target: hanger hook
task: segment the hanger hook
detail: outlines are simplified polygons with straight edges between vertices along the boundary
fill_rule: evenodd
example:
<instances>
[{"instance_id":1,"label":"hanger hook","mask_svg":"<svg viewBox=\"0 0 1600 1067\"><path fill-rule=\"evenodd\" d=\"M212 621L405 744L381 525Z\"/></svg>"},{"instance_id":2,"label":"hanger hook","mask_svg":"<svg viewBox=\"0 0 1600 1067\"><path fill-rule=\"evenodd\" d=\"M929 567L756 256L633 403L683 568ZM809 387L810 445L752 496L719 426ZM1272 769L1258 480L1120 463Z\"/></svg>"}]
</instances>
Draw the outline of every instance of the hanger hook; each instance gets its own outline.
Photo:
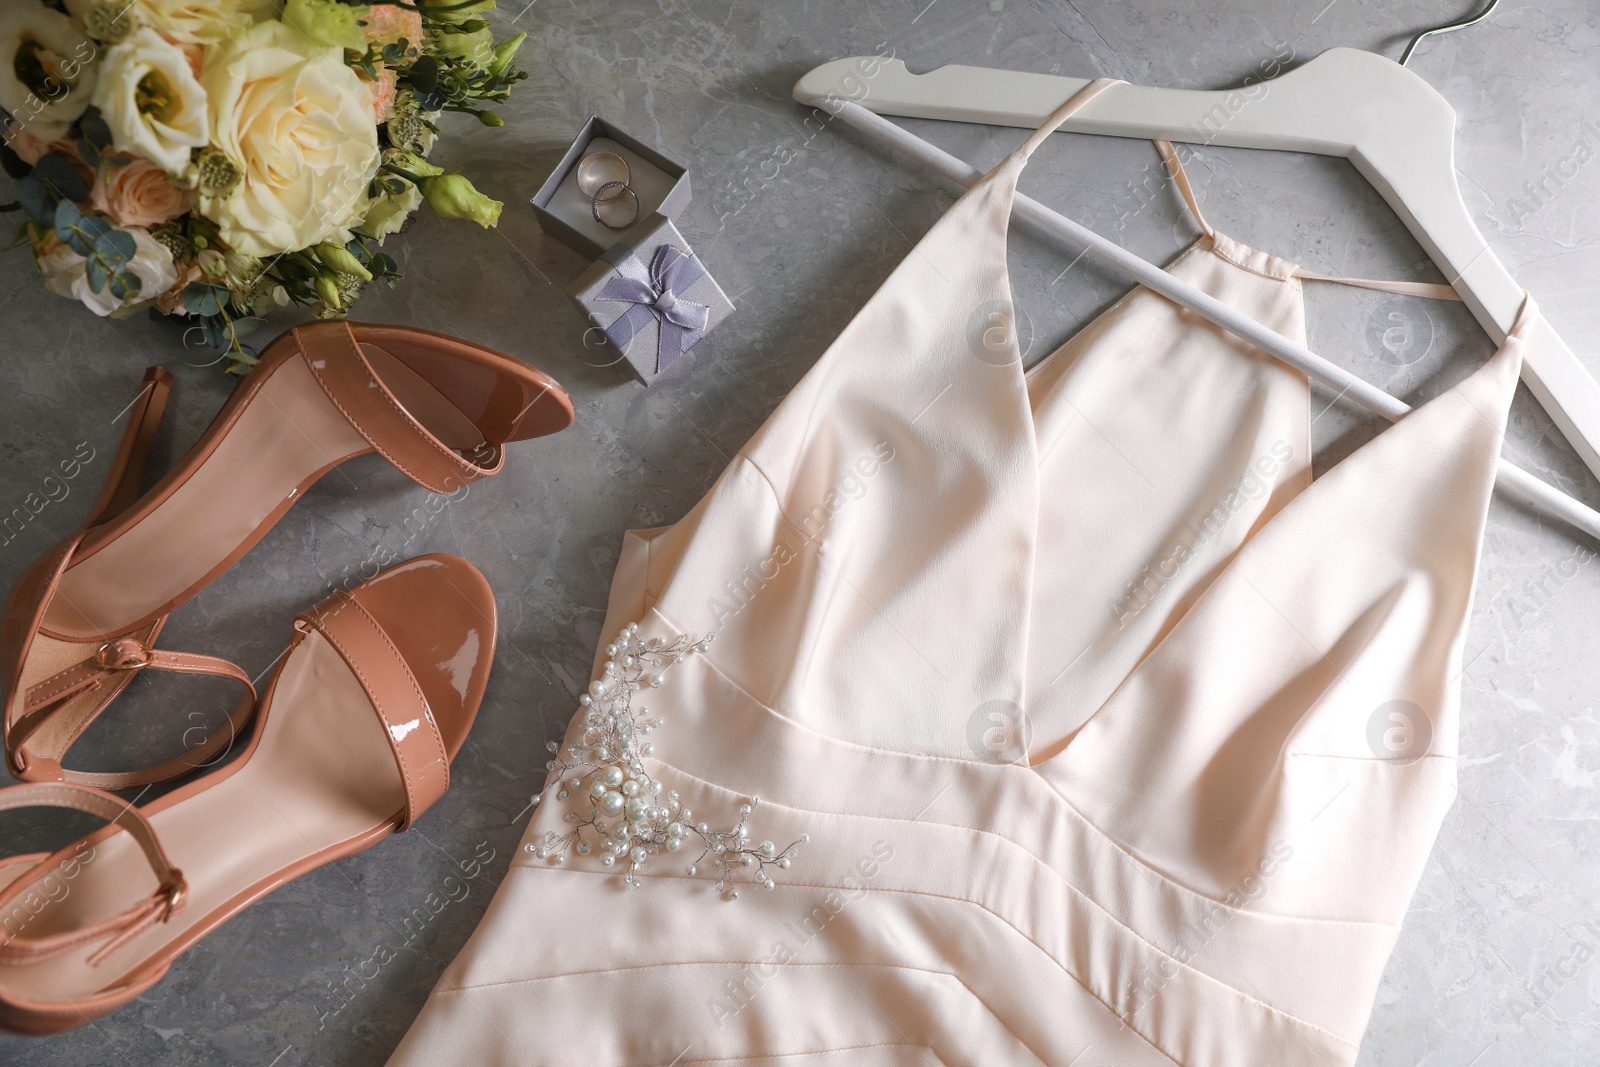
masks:
<instances>
[{"instance_id":1,"label":"hanger hook","mask_svg":"<svg viewBox=\"0 0 1600 1067\"><path fill-rule=\"evenodd\" d=\"M1416 35L1404 50L1398 62L1400 66L1405 66L1419 44L1427 37L1443 34L1470 27L1484 21L1498 6L1499 0L1490 0L1487 6L1477 14L1460 21L1426 30Z\"/></svg>"}]
</instances>

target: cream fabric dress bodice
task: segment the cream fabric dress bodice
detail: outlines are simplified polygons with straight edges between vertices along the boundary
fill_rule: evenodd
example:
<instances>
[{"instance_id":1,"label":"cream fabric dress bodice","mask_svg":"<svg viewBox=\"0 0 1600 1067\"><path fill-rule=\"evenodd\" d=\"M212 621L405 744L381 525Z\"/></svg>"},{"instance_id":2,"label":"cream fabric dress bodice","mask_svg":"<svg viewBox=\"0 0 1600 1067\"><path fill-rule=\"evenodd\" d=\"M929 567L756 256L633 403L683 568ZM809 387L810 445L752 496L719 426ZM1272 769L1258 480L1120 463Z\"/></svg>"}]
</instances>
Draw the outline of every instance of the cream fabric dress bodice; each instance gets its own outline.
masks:
<instances>
[{"instance_id":1,"label":"cream fabric dress bodice","mask_svg":"<svg viewBox=\"0 0 1600 1067\"><path fill-rule=\"evenodd\" d=\"M670 527L628 533L604 633L638 622L640 636L717 635L707 651L674 666L649 703L662 718L648 767L704 819L733 823L744 797L759 794L750 832L781 843L810 836L769 892L751 883L728 903L671 855L650 859L633 891L591 854L553 862L520 850L478 931L443 977L391 1062L404 1065L918 1064L1325 1065L1352 1063L1403 915L1455 786L1459 663L1492 477L1521 355L1516 335L1481 369L1311 481L1306 379L1147 290L1136 289L1027 374L1008 330L1007 228L1017 175L1068 106L962 197L917 245L688 515ZM1304 299L1292 265L1216 233L1179 255L1170 271L1296 341L1305 342ZM524 840L562 832L579 799L556 800L552 784ZM1425 735L1399 759L1373 740L1374 723Z\"/></svg>"}]
</instances>

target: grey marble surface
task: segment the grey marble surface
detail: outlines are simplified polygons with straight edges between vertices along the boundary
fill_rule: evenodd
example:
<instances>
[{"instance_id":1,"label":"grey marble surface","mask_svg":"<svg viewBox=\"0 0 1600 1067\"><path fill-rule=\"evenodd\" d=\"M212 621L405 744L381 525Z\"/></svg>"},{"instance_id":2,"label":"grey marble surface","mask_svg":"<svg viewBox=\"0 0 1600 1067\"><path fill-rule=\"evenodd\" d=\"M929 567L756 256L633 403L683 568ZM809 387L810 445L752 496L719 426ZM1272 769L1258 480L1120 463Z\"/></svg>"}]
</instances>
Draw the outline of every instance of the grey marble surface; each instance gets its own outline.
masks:
<instances>
[{"instance_id":1,"label":"grey marble surface","mask_svg":"<svg viewBox=\"0 0 1600 1067\"><path fill-rule=\"evenodd\" d=\"M945 185L839 125L808 128L788 93L797 76L825 59L891 49L919 70L949 61L1194 88L1235 85L1276 54L1304 60L1335 44L1399 53L1405 33L1461 14L1458 1L1088 0L884 0L592 2L505 0L497 21L528 30L530 77L507 108L504 130L453 125L440 153L508 204L497 233L425 218L389 245L408 275L398 290L369 297L359 315L457 332L520 355L564 381L577 400L578 424L558 437L514 449L507 472L440 510L380 459L361 459L316 487L244 561L171 620L165 641L265 669L285 644L291 615L354 573L376 550L459 552L486 571L498 594L504 630L489 693L448 795L412 831L293 882L201 942L142 1000L86 1028L44 1040L0 1038L0 1064L382 1064L440 973L474 928L506 867L543 772L543 741L559 735L588 672L622 531L681 517L876 286L954 198ZM1368 1066L1600 1063L1600 716L1596 710L1600 565L1573 566L1576 537L1498 503L1493 510L1468 643L1460 788L1384 979L1360 1061ZM1411 65L1458 109L1457 173L1478 226L1577 353L1598 372L1600 258L1600 18L1591 0L1508 1L1487 25L1425 45ZM696 198L680 223L739 308L733 318L647 392L615 370L586 365L581 321L561 290L585 263L539 232L526 203L585 116L597 112L692 167ZM108 457L144 365L171 367L179 383L155 463L170 463L200 434L231 384L162 323L108 323L42 290L25 250L0 255L0 500L9 511L82 442ZM1434 277L1422 251L1345 161L1203 148L1193 172L1212 222L1242 240L1324 271L1383 277ZM1308 291L1311 347L1413 401L1433 395L1481 362L1491 347L1463 309L1323 286ZM1145 144L1059 136L1036 157L1023 188L1149 258L1163 260L1195 236L1174 196L1140 203L1129 187L1156 158ZM1040 357L1125 289L1121 280L1021 237L1012 243L1014 282ZM191 715L216 715L227 695L192 682L144 678L77 758L99 768L171 751ZM1510 454L1592 504L1600 490L1525 390L1513 409ZM94 464L0 553L5 584L85 513L101 471ZM991 164L1021 137L1016 131L915 122L918 131L975 163ZM1321 469L1377 429L1338 403L1315 423ZM7 818L0 843L30 850L67 831L53 819Z\"/></svg>"}]
</instances>

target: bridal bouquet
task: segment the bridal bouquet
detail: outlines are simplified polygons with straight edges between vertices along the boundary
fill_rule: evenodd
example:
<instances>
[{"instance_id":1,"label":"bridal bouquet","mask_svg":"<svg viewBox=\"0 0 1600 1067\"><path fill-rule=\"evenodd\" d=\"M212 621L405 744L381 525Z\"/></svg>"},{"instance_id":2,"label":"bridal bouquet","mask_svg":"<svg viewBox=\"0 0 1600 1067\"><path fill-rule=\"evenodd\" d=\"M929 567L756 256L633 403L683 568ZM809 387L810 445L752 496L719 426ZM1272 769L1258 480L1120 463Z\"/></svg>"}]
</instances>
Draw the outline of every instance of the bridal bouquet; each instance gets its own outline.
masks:
<instances>
[{"instance_id":1,"label":"bridal bouquet","mask_svg":"<svg viewBox=\"0 0 1600 1067\"><path fill-rule=\"evenodd\" d=\"M442 112L467 112L489 127L502 125L488 104L506 99L512 83L527 76L513 66L525 34L497 42L482 16L493 0L33 0L0 0L0 107L9 113L0 155L17 185L16 201L0 208L24 215L15 244L29 244L48 290L80 301L99 315L124 317L145 308L191 321L240 374L256 360L245 337L273 307L301 304L323 318L343 314L372 281L395 284L398 264L380 248L425 201L440 216L496 225L502 205L427 161Z\"/></svg>"}]
</instances>

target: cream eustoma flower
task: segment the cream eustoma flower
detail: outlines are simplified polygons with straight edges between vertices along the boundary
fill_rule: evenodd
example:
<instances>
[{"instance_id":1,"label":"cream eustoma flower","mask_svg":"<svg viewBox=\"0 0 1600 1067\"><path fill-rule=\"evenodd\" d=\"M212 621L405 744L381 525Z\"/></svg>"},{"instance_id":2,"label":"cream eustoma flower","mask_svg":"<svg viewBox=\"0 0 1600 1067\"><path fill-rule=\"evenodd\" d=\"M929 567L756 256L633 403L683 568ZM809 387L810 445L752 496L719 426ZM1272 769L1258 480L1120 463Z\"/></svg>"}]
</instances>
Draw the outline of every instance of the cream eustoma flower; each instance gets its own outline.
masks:
<instances>
[{"instance_id":1,"label":"cream eustoma flower","mask_svg":"<svg viewBox=\"0 0 1600 1067\"><path fill-rule=\"evenodd\" d=\"M0 107L11 113L14 123L45 143L63 136L88 107L96 78L96 46L71 19L35 0L6 0L0 7Z\"/></svg>"},{"instance_id":2,"label":"cream eustoma flower","mask_svg":"<svg viewBox=\"0 0 1600 1067\"><path fill-rule=\"evenodd\" d=\"M297 250L334 238L342 243L367 206L367 187L377 171L379 156L370 89L344 62L338 49L316 46L280 22L268 20L225 44L208 59L203 79L211 110L211 143L237 164L243 177L228 195L202 197L200 211L219 225L223 239L240 252L261 257Z\"/></svg>"},{"instance_id":3,"label":"cream eustoma flower","mask_svg":"<svg viewBox=\"0 0 1600 1067\"><path fill-rule=\"evenodd\" d=\"M366 49L367 40L362 20L370 14L370 9L363 6L353 6L333 0L285 0L281 20L317 44L332 45L360 52Z\"/></svg>"},{"instance_id":4,"label":"cream eustoma flower","mask_svg":"<svg viewBox=\"0 0 1600 1067\"><path fill-rule=\"evenodd\" d=\"M275 16L282 3L277 0L126 0L139 25L154 28L178 43L213 46L248 29L263 19ZM67 6L70 12L81 20L87 12L104 0L68 0Z\"/></svg>"},{"instance_id":5,"label":"cream eustoma flower","mask_svg":"<svg viewBox=\"0 0 1600 1067\"><path fill-rule=\"evenodd\" d=\"M381 196L370 201L360 228L362 232L377 239L381 246L386 237L400 231L413 213L422 205L423 197L417 186L409 182L403 182L404 189L398 194L386 192Z\"/></svg>"},{"instance_id":6,"label":"cream eustoma flower","mask_svg":"<svg viewBox=\"0 0 1600 1067\"><path fill-rule=\"evenodd\" d=\"M101 111L112 134L115 149L151 160L175 175L188 166L193 149L207 145L207 94L194 76L183 51L146 26L106 52L92 101Z\"/></svg>"},{"instance_id":7,"label":"cream eustoma flower","mask_svg":"<svg viewBox=\"0 0 1600 1067\"><path fill-rule=\"evenodd\" d=\"M488 68L495 60L495 42L492 29L486 28L470 33L447 33L440 36L437 44L440 49L483 68Z\"/></svg>"}]
</instances>

